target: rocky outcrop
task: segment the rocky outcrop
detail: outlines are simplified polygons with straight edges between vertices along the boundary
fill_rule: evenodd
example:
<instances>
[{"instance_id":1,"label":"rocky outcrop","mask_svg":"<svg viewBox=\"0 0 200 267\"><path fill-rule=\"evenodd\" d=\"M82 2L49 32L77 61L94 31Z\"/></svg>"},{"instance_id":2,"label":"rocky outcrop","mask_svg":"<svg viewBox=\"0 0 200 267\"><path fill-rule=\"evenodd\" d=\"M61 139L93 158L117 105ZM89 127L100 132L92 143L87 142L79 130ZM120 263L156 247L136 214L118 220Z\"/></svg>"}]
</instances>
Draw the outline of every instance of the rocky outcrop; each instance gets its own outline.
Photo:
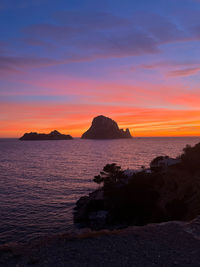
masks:
<instances>
[{"instance_id":1,"label":"rocky outcrop","mask_svg":"<svg viewBox=\"0 0 200 267\"><path fill-rule=\"evenodd\" d=\"M153 160L152 161L150 164L150 169L153 170L166 170L168 167L178 165L176 164L180 164L181 160L178 158L172 158L168 156L159 156L157 157Z\"/></svg>"},{"instance_id":2,"label":"rocky outcrop","mask_svg":"<svg viewBox=\"0 0 200 267\"><path fill-rule=\"evenodd\" d=\"M84 196L79 199L76 203L76 207L74 209L74 222L80 226L80 227L84 227L86 226L91 228L97 230L108 227L107 222L108 211L106 209L105 211L104 198L104 193L102 189L99 189L89 194L89 196Z\"/></svg>"},{"instance_id":3,"label":"rocky outcrop","mask_svg":"<svg viewBox=\"0 0 200 267\"><path fill-rule=\"evenodd\" d=\"M73 139L72 136L59 133L59 132L55 130L51 132L52 133L46 134L34 132L26 133L20 138L18 139L23 141L30 140L34 140L32 141L37 140L69 140Z\"/></svg>"},{"instance_id":4,"label":"rocky outcrop","mask_svg":"<svg viewBox=\"0 0 200 267\"><path fill-rule=\"evenodd\" d=\"M128 138L132 138L129 129L124 130L119 128L116 122L113 120L109 118L102 115L101 115L99 116L98 116L93 119L91 127L83 134L81 138L84 139L113 139Z\"/></svg>"}]
</instances>

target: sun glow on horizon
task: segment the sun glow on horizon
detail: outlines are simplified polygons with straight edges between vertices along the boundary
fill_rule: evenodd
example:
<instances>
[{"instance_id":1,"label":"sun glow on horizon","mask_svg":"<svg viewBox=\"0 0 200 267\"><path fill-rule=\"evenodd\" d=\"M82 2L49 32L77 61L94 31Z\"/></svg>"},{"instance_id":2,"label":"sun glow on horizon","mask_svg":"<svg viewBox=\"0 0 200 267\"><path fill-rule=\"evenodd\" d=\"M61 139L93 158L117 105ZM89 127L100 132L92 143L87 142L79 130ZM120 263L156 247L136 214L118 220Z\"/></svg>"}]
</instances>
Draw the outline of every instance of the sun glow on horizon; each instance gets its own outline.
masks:
<instances>
[{"instance_id":1,"label":"sun glow on horizon","mask_svg":"<svg viewBox=\"0 0 200 267\"><path fill-rule=\"evenodd\" d=\"M168 137L173 136L200 136L200 111L184 111L177 113L177 111L163 110L145 110L139 109L138 111L134 110L132 116L130 113L128 116L119 114L118 115L110 114L105 115L113 119L118 123L119 127L125 129L128 127L133 137L155 137L164 136ZM26 132L31 132L48 133L55 129L65 134L69 134L75 137L80 137L90 126L94 116L89 114L81 115L82 119L80 121L77 113L73 119L73 115L65 117L65 116L59 118L59 120L48 116L30 120L26 118L16 123L13 119L6 123L4 121L4 127L1 127L1 131L0 138L9 137L13 137L13 138L22 136ZM145 117L141 116L143 112L147 113ZM190 121L190 117L195 118Z\"/></svg>"}]
</instances>

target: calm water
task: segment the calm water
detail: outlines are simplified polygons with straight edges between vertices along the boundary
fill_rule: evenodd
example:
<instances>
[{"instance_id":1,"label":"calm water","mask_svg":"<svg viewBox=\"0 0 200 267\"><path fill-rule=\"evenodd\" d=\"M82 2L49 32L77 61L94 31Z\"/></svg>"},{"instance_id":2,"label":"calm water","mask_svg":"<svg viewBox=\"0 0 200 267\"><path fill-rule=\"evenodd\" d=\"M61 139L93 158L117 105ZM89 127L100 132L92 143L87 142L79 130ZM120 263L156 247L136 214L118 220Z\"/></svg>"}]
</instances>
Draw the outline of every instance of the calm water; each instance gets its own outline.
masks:
<instances>
[{"instance_id":1,"label":"calm water","mask_svg":"<svg viewBox=\"0 0 200 267\"><path fill-rule=\"evenodd\" d=\"M98 174L105 164L115 162L119 164L124 168L138 168L142 165L148 166L151 159L159 155L163 155L176 156L181 153L183 147L187 144L193 145L200 142L200 138L136 138L131 140L127 139L123 140L97 141L76 139L67 141L28 141L22 142L15 139L0 139L0 243L16 241L22 242L36 238L39 236L73 229L72 212L75 202L81 196L86 194L96 187L92 180L94 175Z\"/></svg>"}]
</instances>

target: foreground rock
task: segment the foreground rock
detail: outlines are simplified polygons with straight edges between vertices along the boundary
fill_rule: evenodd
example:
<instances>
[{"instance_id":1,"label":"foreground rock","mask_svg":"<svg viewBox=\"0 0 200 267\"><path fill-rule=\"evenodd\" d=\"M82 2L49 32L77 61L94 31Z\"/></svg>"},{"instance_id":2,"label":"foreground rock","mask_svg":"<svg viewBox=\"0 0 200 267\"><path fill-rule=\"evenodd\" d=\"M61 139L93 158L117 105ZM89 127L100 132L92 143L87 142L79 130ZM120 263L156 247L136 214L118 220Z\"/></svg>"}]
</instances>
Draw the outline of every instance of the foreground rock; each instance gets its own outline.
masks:
<instances>
[{"instance_id":1,"label":"foreground rock","mask_svg":"<svg viewBox=\"0 0 200 267\"><path fill-rule=\"evenodd\" d=\"M59 132L55 130L51 132L52 133L46 134L33 132L29 133L25 133L21 138L18 139L23 141L30 140L69 140L73 139L72 136L59 133Z\"/></svg>"},{"instance_id":2,"label":"foreground rock","mask_svg":"<svg viewBox=\"0 0 200 267\"><path fill-rule=\"evenodd\" d=\"M82 135L82 139L113 139L128 138L132 138L131 133L130 135L129 129L124 130L119 128L116 122L113 120L107 117L101 115L101 116L96 117L93 119L91 127Z\"/></svg>"},{"instance_id":3,"label":"foreground rock","mask_svg":"<svg viewBox=\"0 0 200 267\"><path fill-rule=\"evenodd\" d=\"M79 234L65 234L52 238L36 242L35 244L30 244L20 248L16 247L8 247L0 250L0 265L5 267L24 266L60 267L64 266L69 267L134 267L132 266L143 267L163 266L172 267L176 266L185 267L199 267L200 257L200 217L190 223L178 222L170 222L159 224L154 224L141 227L130 227L124 230L92 232L88 230L80 232Z\"/></svg>"},{"instance_id":4,"label":"foreground rock","mask_svg":"<svg viewBox=\"0 0 200 267\"><path fill-rule=\"evenodd\" d=\"M85 227L89 227L89 228L97 230L102 229L109 228L107 222L108 212L105 208L104 197L104 193L102 189L99 189L89 194L89 196L84 196L79 199L76 204L76 206L74 210L74 222L78 224L80 228Z\"/></svg>"}]
</instances>

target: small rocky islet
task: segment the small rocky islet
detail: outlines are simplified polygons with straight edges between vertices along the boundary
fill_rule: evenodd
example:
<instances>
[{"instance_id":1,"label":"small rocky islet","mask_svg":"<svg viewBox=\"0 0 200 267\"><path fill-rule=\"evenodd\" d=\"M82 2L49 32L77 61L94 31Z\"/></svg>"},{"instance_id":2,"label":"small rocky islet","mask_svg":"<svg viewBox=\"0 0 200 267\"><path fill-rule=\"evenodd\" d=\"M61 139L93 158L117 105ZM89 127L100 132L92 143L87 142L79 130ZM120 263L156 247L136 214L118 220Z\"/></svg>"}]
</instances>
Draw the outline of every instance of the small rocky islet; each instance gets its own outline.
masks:
<instances>
[{"instance_id":1,"label":"small rocky islet","mask_svg":"<svg viewBox=\"0 0 200 267\"><path fill-rule=\"evenodd\" d=\"M34 132L26 133L20 138L19 139L19 140L24 141L32 141L36 140L34 141L41 140L71 140L73 139L71 135L68 135L62 134L56 130L53 131L48 134Z\"/></svg>"}]
</instances>

